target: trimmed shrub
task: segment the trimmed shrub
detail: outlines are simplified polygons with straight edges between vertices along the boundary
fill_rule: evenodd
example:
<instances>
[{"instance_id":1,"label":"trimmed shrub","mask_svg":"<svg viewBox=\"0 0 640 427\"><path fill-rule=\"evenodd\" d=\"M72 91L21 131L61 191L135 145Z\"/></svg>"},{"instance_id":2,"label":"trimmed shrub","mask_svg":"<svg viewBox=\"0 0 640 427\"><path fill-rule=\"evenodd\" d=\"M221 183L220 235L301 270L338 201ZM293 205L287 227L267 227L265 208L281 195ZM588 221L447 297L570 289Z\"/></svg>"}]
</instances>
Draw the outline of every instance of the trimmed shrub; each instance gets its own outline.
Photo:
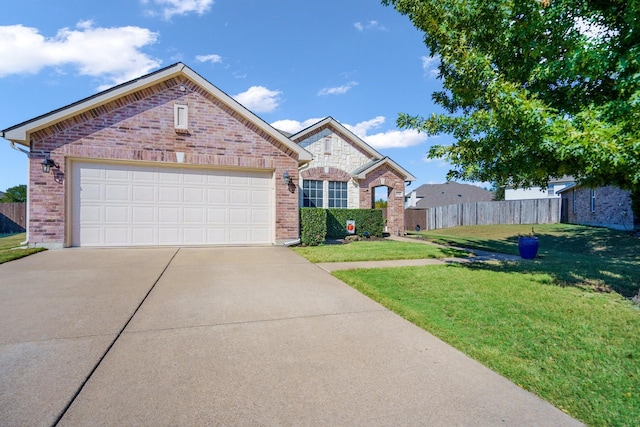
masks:
<instances>
[{"instance_id":1,"label":"trimmed shrub","mask_svg":"<svg viewBox=\"0 0 640 427\"><path fill-rule=\"evenodd\" d=\"M382 211L378 209L335 209L327 209L326 230L327 235L332 238L343 238L347 236L346 227L346 221L351 220L355 221L355 233L361 236L367 233L371 236L378 237L382 237L384 229L384 221Z\"/></svg>"},{"instance_id":2,"label":"trimmed shrub","mask_svg":"<svg viewBox=\"0 0 640 427\"><path fill-rule=\"evenodd\" d=\"M316 246L324 243L327 233L327 211L323 209L313 208L300 208L301 241L304 244L310 246Z\"/></svg>"}]
</instances>

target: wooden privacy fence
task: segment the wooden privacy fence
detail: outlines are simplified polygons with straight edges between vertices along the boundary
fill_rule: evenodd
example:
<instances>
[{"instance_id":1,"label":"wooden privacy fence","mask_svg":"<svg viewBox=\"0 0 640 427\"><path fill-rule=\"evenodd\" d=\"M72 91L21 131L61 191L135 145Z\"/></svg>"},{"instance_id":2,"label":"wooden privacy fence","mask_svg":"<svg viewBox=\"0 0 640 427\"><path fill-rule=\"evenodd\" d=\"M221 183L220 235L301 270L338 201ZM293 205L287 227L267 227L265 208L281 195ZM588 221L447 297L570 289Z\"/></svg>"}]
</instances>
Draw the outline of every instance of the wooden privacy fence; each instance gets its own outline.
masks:
<instances>
[{"instance_id":1,"label":"wooden privacy fence","mask_svg":"<svg viewBox=\"0 0 640 427\"><path fill-rule=\"evenodd\" d=\"M560 222L560 198L517 200L489 202L466 203L430 208L417 208L405 209L405 228L414 231L418 225L421 230L432 230L460 226L510 224L547 224Z\"/></svg>"},{"instance_id":2,"label":"wooden privacy fence","mask_svg":"<svg viewBox=\"0 0 640 427\"><path fill-rule=\"evenodd\" d=\"M0 234L18 233L26 231L26 203L0 203Z\"/></svg>"}]
</instances>

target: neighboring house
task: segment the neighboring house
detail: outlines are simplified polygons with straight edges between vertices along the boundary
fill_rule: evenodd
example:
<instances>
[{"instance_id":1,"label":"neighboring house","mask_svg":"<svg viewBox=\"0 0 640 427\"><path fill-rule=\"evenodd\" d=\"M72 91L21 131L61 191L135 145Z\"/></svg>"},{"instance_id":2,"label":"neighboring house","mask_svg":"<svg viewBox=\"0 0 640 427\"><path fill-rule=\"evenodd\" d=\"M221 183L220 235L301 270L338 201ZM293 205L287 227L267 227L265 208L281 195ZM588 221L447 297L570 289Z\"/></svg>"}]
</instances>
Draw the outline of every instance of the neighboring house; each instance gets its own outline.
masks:
<instances>
[{"instance_id":1,"label":"neighboring house","mask_svg":"<svg viewBox=\"0 0 640 427\"><path fill-rule=\"evenodd\" d=\"M410 193L405 197L406 201L405 208L429 208L456 204L461 203L469 203L493 201L493 193L474 185L457 183L452 180L442 184L425 184L420 186Z\"/></svg>"},{"instance_id":2,"label":"neighboring house","mask_svg":"<svg viewBox=\"0 0 640 427\"><path fill-rule=\"evenodd\" d=\"M290 184L299 182L299 170L310 171L319 164L333 165L329 159L316 159L299 143L325 128L302 131L295 142L275 129L182 63L178 63L3 130L2 138L31 149L27 238L32 246L56 247L77 246L116 246L274 244L295 241L299 236L300 188ZM414 179L390 160L379 157L377 168L364 170L347 180L342 174L328 170L327 180L356 183L364 194L372 185L384 185L400 192L404 192L404 179ZM348 139L357 146L361 143L331 119L337 136ZM374 149L367 159L376 158ZM388 180L375 182L379 175Z\"/></svg>"},{"instance_id":3,"label":"neighboring house","mask_svg":"<svg viewBox=\"0 0 640 427\"><path fill-rule=\"evenodd\" d=\"M560 197L558 192L567 187L568 186L575 184L574 178L570 176L565 176L561 178L550 180L546 190L541 189L541 187L521 188L515 188L507 186L505 189L505 200L520 200L531 199L554 198Z\"/></svg>"},{"instance_id":4,"label":"neighboring house","mask_svg":"<svg viewBox=\"0 0 640 427\"><path fill-rule=\"evenodd\" d=\"M393 234L404 233L404 199L405 183L414 181L415 177L389 158L383 156L330 116L323 120L291 136L291 140L312 154L313 160L301 168L298 182L300 190L299 201L301 207L345 208L374 208L375 188L384 186L387 190L387 230Z\"/></svg>"},{"instance_id":5,"label":"neighboring house","mask_svg":"<svg viewBox=\"0 0 640 427\"><path fill-rule=\"evenodd\" d=\"M5 193L1 191L0 192L0 199L2 199L4 197Z\"/></svg>"},{"instance_id":6,"label":"neighboring house","mask_svg":"<svg viewBox=\"0 0 640 427\"><path fill-rule=\"evenodd\" d=\"M592 189L576 185L572 185L559 190L559 195L562 199L561 222L585 225L606 227L621 230L634 230L634 217L631 205L630 192L614 186L599 187ZM640 221L635 219L636 223Z\"/></svg>"}]
</instances>

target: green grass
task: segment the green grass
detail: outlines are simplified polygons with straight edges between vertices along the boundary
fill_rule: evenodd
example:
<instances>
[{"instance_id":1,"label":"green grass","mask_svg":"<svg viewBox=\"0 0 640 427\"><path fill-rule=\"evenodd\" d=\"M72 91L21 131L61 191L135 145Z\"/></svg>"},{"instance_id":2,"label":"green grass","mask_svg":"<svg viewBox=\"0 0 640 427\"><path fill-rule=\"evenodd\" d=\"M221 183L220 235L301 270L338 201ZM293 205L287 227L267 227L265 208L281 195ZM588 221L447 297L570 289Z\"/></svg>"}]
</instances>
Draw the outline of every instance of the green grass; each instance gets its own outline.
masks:
<instances>
[{"instance_id":1,"label":"green grass","mask_svg":"<svg viewBox=\"0 0 640 427\"><path fill-rule=\"evenodd\" d=\"M539 237L539 257L532 261L519 263L499 267L500 271L508 270L526 273L542 273L550 275L555 283L564 286L586 287L606 291L613 290L626 297L637 295L640 285L640 239L632 237L629 232L622 232L601 228L580 226L565 224L534 225L535 234ZM419 233L422 237L436 243L474 248L518 255L517 243L518 234L526 234L532 230L530 225L491 226L458 227Z\"/></svg>"},{"instance_id":2,"label":"green grass","mask_svg":"<svg viewBox=\"0 0 640 427\"><path fill-rule=\"evenodd\" d=\"M26 234L21 232L20 234L6 235L0 235L0 264L24 257L44 250L43 248L12 249L20 246L20 243L25 240Z\"/></svg>"},{"instance_id":3,"label":"green grass","mask_svg":"<svg viewBox=\"0 0 640 427\"><path fill-rule=\"evenodd\" d=\"M337 271L334 275L380 303L459 349L524 388L531 391L585 423L595 426L640 425L640 308L625 297L636 295L640 286L640 240L627 233L605 229L561 224L534 226L540 245L538 259L512 262ZM443 244L517 254L517 236L531 232L531 226L480 226L455 228L420 233L424 238ZM383 242L369 242L377 245L362 252L361 259L387 259ZM321 250L335 251L337 247L327 246Z\"/></svg>"},{"instance_id":4,"label":"green grass","mask_svg":"<svg viewBox=\"0 0 640 427\"><path fill-rule=\"evenodd\" d=\"M422 243L409 243L387 240L378 240L374 241L358 241L347 244L327 245L304 247L295 247L291 249L314 263L327 262L342 262L388 260L458 257L464 257L469 256L467 252L449 248L443 248Z\"/></svg>"},{"instance_id":5,"label":"green grass","mask_svg":"<svg viewBox=\"0 0 640 427\"><path fill-rule=\"evenodd\" d=\"M334 272L335 276L419 326L425 329L526 389L531 391L585 423L595 426L640 425L640 309L616 293L599 293L575 287L558 287L554 275L497 268L489 269L466 265L457 265L340 271Z\"/></svg>"}]
</instances>

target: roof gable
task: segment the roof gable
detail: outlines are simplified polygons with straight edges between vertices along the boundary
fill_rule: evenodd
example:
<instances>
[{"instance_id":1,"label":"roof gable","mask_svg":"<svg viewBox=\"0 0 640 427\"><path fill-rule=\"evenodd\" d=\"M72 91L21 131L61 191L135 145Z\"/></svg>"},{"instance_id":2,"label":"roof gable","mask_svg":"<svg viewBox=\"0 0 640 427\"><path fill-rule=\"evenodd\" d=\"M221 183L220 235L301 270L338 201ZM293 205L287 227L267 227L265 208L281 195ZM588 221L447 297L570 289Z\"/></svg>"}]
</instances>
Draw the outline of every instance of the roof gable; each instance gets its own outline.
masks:
<instances>
[{"instance_id":1,"label":"roof gable","mask_svg":"<svg viewBox=\"0 0 640 427\"><path fill-rule=\"evenodd\" d=\"M183 63L177 63L167 67L133 80L114 87L66 106L8 128L2 131L2 137L10 141L29 147L31 134L38 131L56 124L92 109L111 102L117 99L176 77L183 76L194 82L258 128L298 155L298 159L301 164L312 160L312 155L243 106L235 100L195 72Z\"/></svg>"},{"instance_id":2,"label":"roof gable","mask_svg":"<svg viewBox=\"0 0 640 427\"><path fill-rule=\"evenodd\" d=\"M355 178L360 179L365 179L368 174L374 170L379 168L385 165L387 165L398 172L403 176L405 182L409 181L410 182L417 180L413 175L400 166L389 157L385 157L378 160L374 160L352 172L351 171L351 175Z\"/></svg>"},{"instance_id":3,"label":"roof gable","mask_svg":"<svg viewBox=\"0 0 640 427\"><path fill-rule=\"evenodd\" d=\"M384 165L389 166L403 176L405 181L415 181L416 179L413 175L399 165L390 158L381 154L336 120L330 116L289 137L298 144L317 133L325 129L329 129L333 132L341 134L345 137L344 139L358 150L368 156L370 161L350 173L352 177L363 180L368 173Z\"/></svg>"},{"instance_id":4,"label":"roof gable","mask_svg":"<svg viewBox=\"0 0 640 427\"><path fill-rule=\"evenodd\" d=\"M325 127L328 127L342 134L347 137L348 141L374 159L380 159L384 157L373 148L333 118L329 116L313 125L290 136L290 137L294 142L298 143L319 130Z\"/></svg>"}]
</instances>

